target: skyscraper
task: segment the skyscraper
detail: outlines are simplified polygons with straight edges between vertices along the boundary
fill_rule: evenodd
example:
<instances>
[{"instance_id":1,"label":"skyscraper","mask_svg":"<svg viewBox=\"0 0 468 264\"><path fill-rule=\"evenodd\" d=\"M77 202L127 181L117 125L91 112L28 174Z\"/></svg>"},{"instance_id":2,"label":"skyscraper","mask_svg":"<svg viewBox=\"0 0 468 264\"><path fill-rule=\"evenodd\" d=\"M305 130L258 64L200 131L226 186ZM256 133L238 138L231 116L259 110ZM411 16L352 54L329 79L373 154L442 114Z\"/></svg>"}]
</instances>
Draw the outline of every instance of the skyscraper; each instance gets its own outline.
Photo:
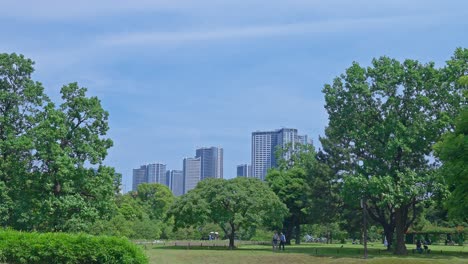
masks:
<instances>
[{"instance_id":1,"label":"skyscraper","mask_svg":"<svg viewBox=\"0 0 468 264\"><path fill-rule=\"evenodd\" d=\"M209 148L200 148L196 150L196 158L200 158L201 166L201 180L208 178L223 178L223 149L216 147L211 147Z\"/></svg>"},{"instance_id":2,"label":"skyscraper","mask_svg":"<svg viewBox=\"0 0 468 264\"><path fill-rule=\"evenodd\" d=\"M252 175L251 171L252 171L251 165L246 164L242 164L237 166L237 177L251 177Z\"/></svg>"},{"instance_id":3,"label":"skyscraper","mask_svg":"<svg viewBox=\"0 0 468 264\"><path fill-rule=\"evenodd\" d=\"M137 191L138 185L142 184L140 183L145 183L147 182L146 169L146 165L142 165L139 169L133 169L133 182L132 189L133 191Z\"/></svg>"},{"instance_id":4,"label":"skyscraper","mask_svg":"<svg viewBox=\"0 0 468 264\"><path fill-rule=\"evenodd\" d=\"M162 184L167 185L166 180L166 165L161 163L152 163L154 164L149 164L145 167L147 167L147 182L150 183L158 183Z\"/></svg>"},{"instance_id":5,"label":"skyscraper","mask_svg":"<svg viewBox=\"0 0 468 264\"><path fill-rule=\"evenodd\" d=\"M196 187L197 183L201 180L201 159L199 158L184 158L183 163L183 171L184 185L184 189L183 193L185 194L186 193L190 190Z\"/></svg>"},{"instance_id":6,"label":"skyscraper","mask_svg":"<svg viewBox=\"0 0 468 264\"><path fill-rule=\"evenodd\" d=\"M294 150L296 144L304 140L305 137L306 141L308 136L298 136L297 129L287 128L284 128L272 131L258 131L252 133L251 158L252 173L251 177L259 178L263 181L269 169L277 166L276 152L279 148L283 148L290 144ZM289 153L283 153L283 158L288 159Z\"/></svg>"},{"instance_id":7,"label":"skyscraper","mask_svg":"<svg viewBox=\"0 0 468 264\"><path fill-rule=\"evenodd\" d=\"M179 196L184 194L184 175L182 170L170 170L172 171L168 171L168 172L170 179L170 188L175 196Z\"/></svg>"},{"instance_id":8,"label":"skyscraper","mask_svg":"<svg viewBox=\"0 0 468 264\"><path fill-rule=\"evenodd\" d=\"M274 152L277 145L277 133L274 131L266 131L262 132L258 131L252 133L252 151L251 155L252 177L261 179L263 180L266 174L268 169L271 168L274 163Z\"/></svg>"}]
</instances>

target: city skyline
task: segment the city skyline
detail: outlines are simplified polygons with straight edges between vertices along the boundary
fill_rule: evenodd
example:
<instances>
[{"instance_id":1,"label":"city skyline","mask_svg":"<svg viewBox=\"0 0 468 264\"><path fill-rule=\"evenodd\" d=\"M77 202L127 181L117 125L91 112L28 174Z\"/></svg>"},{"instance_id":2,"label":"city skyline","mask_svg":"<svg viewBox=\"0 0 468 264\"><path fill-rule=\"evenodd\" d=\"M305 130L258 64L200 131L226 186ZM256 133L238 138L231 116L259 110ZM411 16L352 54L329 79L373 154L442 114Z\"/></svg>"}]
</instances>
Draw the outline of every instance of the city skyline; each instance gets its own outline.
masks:
<instances>
[{"instance_id":1,"label":"city skyline","mask_svg":"<svg viewBox=\"0 0 468 264\"><path fill-rule=\"evenodd\" d=\"M133 170L132 181L132 190L135 191L138 185L144 182L149 183L160 183L165 185L171 189L175 195L183 194L195 187L198 182L208 178L224 178L224 150L221 146L216 147L213 146L209 147L198 147L196 148L194 157L186 157L182 159L182 170L175 168L171 168L160 162L144 164ZM274 168L277 164L275 152L280 148L284 148L290 145L294 149L296 144L312 144L312 142L307 134L299 135L296 128L283 128L278 129L252 132L250 160L252 164L244 164L236 165L234 176L232 178L241 176L257 178L263 180L267 172L270 168ZM282 157L288 158L287 151Z\"/></svg>"}]
</instances>

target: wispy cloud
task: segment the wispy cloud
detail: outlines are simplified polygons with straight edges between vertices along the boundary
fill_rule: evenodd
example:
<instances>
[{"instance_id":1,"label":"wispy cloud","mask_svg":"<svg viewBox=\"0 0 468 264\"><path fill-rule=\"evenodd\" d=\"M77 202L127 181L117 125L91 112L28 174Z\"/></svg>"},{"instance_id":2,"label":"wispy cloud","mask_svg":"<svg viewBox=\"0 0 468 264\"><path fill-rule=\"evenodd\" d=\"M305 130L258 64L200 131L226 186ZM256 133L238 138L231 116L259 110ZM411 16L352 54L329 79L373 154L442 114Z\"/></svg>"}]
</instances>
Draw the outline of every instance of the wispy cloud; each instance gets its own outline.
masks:
<instances>
[{"instance_id":1,"label":"wispy cloud","mask_svg":"<svg viewBox=\"0 0 468 264\"><path fill-rule=\"evenodd\" d=\"M438 10L452 6L456 3L438 1L416 0L412 1L402 0L381 1L365 0L357 0L353 1L345 0L296 0L280 1L252 0L247 2L235 0L225 0L221 1L215 0L139 0L135 1L127 0L82 0L78 1L56 0L20 0L16 1L0 0L1 5L0 16L28 20L71 20L95 18L124 14L147 12L175 12L184 14L217 16L224 17L236 17L253 15L257 17L302 12L306 10L315 13L338 14L342 15L347 14L367 15L387 10L398 11L407 10L411 11L418 10L427 12L429 10Z\"/></svg>"},{"instance_id":2,"label":"wispy cloud","mask_svg":"<svg viewBox=\"0 0 468 264\"><path fill-rule=\"evenodd\" d=\"M252 26L228 28L221 28L209 30L182 31L174 32L133 32L108 35L97 38L97 42L102 45L111 46L156 45L167 45L188 44L192 42L214 41L236 39L242 39L272 37L276 37L292 35L308 35L330 33L345 32L351 30L356 32L368 30L394 28L403 25L410 27L412 23L416 27L427 26L438 22L436 18L427 16L402 16L398 17L368 18L336 20L328 20L304 23L295 23L285 24Z\"/></svg>"}]
</instances>

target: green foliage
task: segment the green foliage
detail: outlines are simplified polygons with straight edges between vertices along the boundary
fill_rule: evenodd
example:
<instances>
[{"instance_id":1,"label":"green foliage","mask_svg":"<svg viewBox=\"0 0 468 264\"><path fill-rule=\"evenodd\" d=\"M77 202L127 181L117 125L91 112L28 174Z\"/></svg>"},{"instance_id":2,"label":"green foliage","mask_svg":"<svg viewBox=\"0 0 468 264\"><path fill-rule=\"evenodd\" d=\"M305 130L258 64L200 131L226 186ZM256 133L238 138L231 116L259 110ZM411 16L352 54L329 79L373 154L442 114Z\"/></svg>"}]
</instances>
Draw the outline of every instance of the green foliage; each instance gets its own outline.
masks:
<instances>
[{"instance_id":1,"label":"green foliage","mask_svg":"<svg viewBox=\"0 0 468 264\"><path fill-rule=\"evenodd\" d=\"M167 238L171 235L173 222L170 218L166 220L166 215L170 205L173 204L174 196L166 186L159 184L141 184L138 188L138 192L134 193L130 193L123 195L118 195L116 200L117 208L117 212L111 219L107 220L98 221L92 226L91 230L92 234L101 234L119 236L123 236L134 239L152 239Z\"/></svg>"},{"instance_id":2,"label":"green foliage","mask_svg":"<svg viewBox=\"0 0 468 264\"><path fill-rule=\"evenodd\" d=\"M258 228L254 231L256 232L251 236L249 240L254 241L270 241L272 237L272 232L263 228Z\"/></svg>"},{"instance_id":3,"label":"green foliage","mask_svg":"<svg viewBox=\"0 0 468 264\"><path fill-rule=\"evenodd\" d=\"M144 209L149 215L151 219L161 219L165 218L167 212L174 201L174 196L168 187L162 184L154 183L143 183L138 186L137 197L139 201L142 205Z\"/></svg>"},{"instance_id":4,"label":"green foliage","mask_svg":"<svg viewBox=\"0 0 468 264\"><path fill-rule=\"evenodd\" d=\"M468 221L468 144L468 108L466 105L457 118L456 118L454 131L446 133L438 143L434 147L437 155L443 162L442 172L449 187L450 193L449 197L447 199L447 207L449 210L449 214L453 219L457 219L463 221ZM465 86L468 87L468 76L464 76L465 79L460 78L460 83L466 82ZM465 99L468 99L467 94L465 90Z\"/></svg>"},{"instance_id":5,"label":"green foliage","mask_svg":"<svg viewBox=\"0 0 468 264\"><path fill-rule=\"evenodd\" d=\"M300 243L300 227L302 224L321 223L330 223L335 216L338 204L337 197L337 184L331 171L325 163L318 159L317 153L312 145L302 145L298 144L293 147L289 145L284 149L280 149L278 155L279 165L277 169L270 170L266 176L266 180L271 188L278 196L283 203L287 206L289 213L284 222L284 226L286 230L286 236L288 243L295 235L296 243Z\"/></svg>"},{"instance_id":6,"label":"green foliage","mask_svg":"<svg viewBox=\"0 0 468 264\"><path fill-rule=\"evenodd\" d=\"M234 237L237 231L241 228L255 227L261 225L275 225L280 226L283 219L287 212L286 207L268 187L265 183L255 179L242 177L228 180L222 179L206 179L198 183L196 188L181 196L174 204L169 212L169 216L174 218L176 228L203 225L210 222L217 224L221 227L230 240L230 247L234 248Z\"/></svg>"},{"instance_id":7,"label":"green foliage","mask_svg":"<svg viewBox=\"0 0 468 264\"><path fill-rule=\"evenodd\" d=\"M96 220L109 218L115 209L114 199L116 178L114 169L103 165L103 161L107 154L107 149L112 146L112 141L106 138L108 113L102 109L99 99L95 97L87 97L85 88L80 87L75 83L64 86L61 90L63 103L56 107L45 95L41 84L32 80L31 75L34 70L32 61L16 54L0 54L0 198L2 202L0 209L0 224L22 230L55 231L87 231ZM84 167L89 164L98 168L96 169Z\"/></svg>"},{"instance_id":8,"label":"green foliage","mask_svg":"<svg viewBox=\"0 0 468 264\"><path fill-rule=\"evenodd\" d=\"M48 233L31 233L12 231L0 231L0 261L11 263L75 263L79 264L84 263L132 263L136 264L149 262L142 250L128 240L121 238L101 236L99 237L82 234Z\"/></svg>"},{"instance_id":9,"label":"green foliage","mask_svg":"<svg viewBox=\"0 0 468 264\"><path fill-rule=\"evenodd\" d=\"M326 130L326 137L323 141L332 158L340 164L336 172L344 176L346 200L355 199L354 204L361 198L366 198L369 208L369 216L383 226L387 236L391 237L395 230L397 239L396 253L405 254L404 232L412 223L420 211L420 204L445 187L439 183L428 158L431 154L433 145L439 138L442 133L451 127L455 116L459 113L462 100L462 89L458 81L459 77L467 73L468 67L468 49L457 49L455 54L444 69L436 69L433 63L423 64L413 60L399 61L385 57L373 60L370 67L365 68L355 63L329 85L325 85L324 90L326 103L325 107L329 115L329 125Z\"/></svg>"}]
</instances>

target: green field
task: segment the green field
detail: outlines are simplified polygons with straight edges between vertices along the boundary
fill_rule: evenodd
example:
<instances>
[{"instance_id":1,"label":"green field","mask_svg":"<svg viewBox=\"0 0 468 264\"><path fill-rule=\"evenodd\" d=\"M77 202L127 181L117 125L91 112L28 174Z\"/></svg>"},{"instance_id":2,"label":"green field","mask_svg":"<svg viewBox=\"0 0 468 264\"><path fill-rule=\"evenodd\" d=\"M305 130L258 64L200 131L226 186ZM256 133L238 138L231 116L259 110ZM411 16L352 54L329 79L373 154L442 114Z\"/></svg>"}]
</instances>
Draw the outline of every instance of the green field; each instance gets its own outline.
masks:
<instances>
[{"instance_id":1,"label":"green field","mask_svg":"<svg viewBox=\"0 0 468 264\"><path fill-rule=\"evenodd\" d=\"M270 246L252 245L240 245L238 249L234 250L228 250L223 247L210 248L197 246L192 246L201 243L192 242L190 248L187 246L179 246L175 247L169 243L165 245L147 245L145 251L150 259L150 263L160 263L175 264L182 263L216 263L229 264L240 263L238 264L251 263L255 264L264 263L292 264L295 263L358 263L385 264L396 263L400 264L411 263L417 264L424 263L448 263L453 264L464 263L468 263L468 248L457 246L431 246L432 252L429 254L407 254L409 256L397 257L383 250L383 246L370 244L369 247L369 257L366 261L362 258L363 250L362 245L346 245L335 244L331 245L319 244L312 244L293 246L287 246L285 251L278 252L278 251L273 252ZM412 249L414 245L408 245L408 249Z\"/></svg>"}]
</instances>

